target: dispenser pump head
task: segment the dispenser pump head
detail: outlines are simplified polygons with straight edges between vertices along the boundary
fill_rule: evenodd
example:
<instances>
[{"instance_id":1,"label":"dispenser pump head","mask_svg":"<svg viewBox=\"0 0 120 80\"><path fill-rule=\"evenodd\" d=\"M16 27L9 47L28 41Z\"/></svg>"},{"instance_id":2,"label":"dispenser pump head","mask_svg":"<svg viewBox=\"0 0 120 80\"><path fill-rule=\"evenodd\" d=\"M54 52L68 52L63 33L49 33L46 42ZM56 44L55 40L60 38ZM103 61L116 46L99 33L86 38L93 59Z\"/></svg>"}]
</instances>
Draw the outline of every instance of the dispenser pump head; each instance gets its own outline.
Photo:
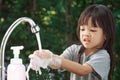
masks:
<instances>
[{"instance_id":1,"label":"dispenser pump head","mask_svg":"<svg viewBox=\"0 0 120 80\"><path fill-rule=\"evenodd\" d=\"M20 50L21 50L25 47L23 46L12 46L11 49L13 50L14 58L19 58Z\"/></svg>"}]
</instances>

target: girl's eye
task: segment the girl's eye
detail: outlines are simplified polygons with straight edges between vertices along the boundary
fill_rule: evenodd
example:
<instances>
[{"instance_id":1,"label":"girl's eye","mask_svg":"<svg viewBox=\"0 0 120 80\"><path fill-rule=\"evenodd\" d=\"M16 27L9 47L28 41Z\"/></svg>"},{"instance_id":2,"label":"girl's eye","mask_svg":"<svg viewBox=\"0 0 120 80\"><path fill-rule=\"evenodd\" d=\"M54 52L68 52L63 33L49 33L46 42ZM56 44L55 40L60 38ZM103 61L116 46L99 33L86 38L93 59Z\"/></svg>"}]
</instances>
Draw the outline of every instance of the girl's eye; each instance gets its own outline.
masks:
<instances>
[{"instance_id":1,"label":"girl's eye","mask_svg":"<svg viewBox=\"0 0 120 80\"><path fill-rule=\"evenodd\" d=\"M97 30L92 30L92 29L89 31L93 32L97 32Z\"/></svg>"},{"instance_id":2,"label":"girl's eye","mask_svg":"<svg viewBox=\"0 0 120 80\"><path fill-rule=\"evenodd\" d=\"M79 30L84 31L86 29L81 29Z\"/></svg>"}]
</instances>

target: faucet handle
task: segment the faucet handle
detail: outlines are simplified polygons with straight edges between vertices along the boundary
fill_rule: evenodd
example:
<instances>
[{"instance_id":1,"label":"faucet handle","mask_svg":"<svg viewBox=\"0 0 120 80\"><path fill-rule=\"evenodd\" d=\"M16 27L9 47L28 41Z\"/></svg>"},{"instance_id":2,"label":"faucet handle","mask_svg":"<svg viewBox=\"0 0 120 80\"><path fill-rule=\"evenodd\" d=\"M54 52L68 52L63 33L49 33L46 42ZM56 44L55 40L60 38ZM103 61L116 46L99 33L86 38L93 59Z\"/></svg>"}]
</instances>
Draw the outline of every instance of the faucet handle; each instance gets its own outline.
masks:
<instances>
[{"instance_id":1,"label":"faucet handle","mask_svg":"<svg viewBox=\"0 0 120 80\"><path fill-rule=\"evenodd\" d=\"M36 33L40 31L40 27L38 25L31 27L31 29L32 33Z\"/></svg>"}]
</instances>

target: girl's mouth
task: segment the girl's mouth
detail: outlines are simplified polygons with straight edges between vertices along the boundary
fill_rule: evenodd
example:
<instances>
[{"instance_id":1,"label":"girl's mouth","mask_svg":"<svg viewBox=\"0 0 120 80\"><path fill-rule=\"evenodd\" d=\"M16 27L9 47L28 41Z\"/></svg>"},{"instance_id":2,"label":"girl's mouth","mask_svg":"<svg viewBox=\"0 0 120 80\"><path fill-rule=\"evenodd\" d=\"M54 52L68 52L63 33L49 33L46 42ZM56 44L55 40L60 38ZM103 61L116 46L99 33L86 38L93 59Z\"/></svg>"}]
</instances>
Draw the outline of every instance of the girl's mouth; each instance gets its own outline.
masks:
<instances>
[{"instance_id":1,"label":"girl's mouth","mask_svg":"<svg viewBox=\"0 0 120 80\"><path fill-rule=\"evenodd\" d=\"M89 40L91 39L85 38L82 40L86 43L90 43L91 41Z\"/></svg>"}]
</instances>

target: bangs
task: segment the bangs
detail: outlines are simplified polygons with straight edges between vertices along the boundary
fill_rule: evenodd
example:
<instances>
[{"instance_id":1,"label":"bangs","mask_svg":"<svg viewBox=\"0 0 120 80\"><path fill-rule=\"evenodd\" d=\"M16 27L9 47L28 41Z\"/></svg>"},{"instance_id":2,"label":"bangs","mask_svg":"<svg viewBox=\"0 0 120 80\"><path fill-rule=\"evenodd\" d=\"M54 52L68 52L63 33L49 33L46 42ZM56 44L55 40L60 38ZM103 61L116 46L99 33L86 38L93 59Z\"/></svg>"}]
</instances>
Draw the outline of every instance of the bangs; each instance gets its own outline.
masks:
<instances>
[{"instance_id":1,"label":"bangs","mask_svg":"<svg viewBox=\"0 0 120 80\"><path fill-rule=\"evenodd\" d=\"M91 23L93 27L97 27L97 22L99 26L99 20L96 19L98 19L95 12L91 13L89 12L85 12L87 13L82 13L80 18L79 21L78 26L84 25L88 25L88 22L91 17Z\"/></svg>"}]
</instances>

